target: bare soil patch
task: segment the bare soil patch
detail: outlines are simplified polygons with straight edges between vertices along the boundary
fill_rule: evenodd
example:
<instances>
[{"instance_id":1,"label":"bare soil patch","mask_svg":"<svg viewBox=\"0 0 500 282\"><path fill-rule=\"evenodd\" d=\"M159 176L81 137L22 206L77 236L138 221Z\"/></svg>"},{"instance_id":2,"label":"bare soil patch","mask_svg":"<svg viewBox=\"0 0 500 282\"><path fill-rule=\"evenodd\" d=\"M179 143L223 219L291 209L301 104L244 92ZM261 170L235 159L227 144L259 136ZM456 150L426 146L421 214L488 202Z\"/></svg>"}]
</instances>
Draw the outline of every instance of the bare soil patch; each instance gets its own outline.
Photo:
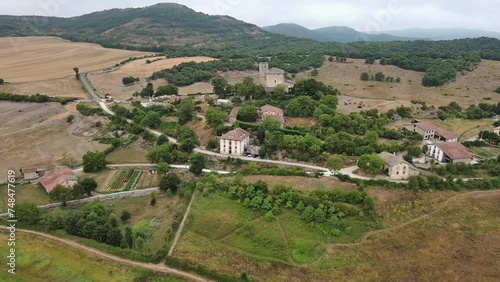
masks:
<instances>
[{"instance_id":1,"label":"bare soil patch","mask_svg":"<svg viewBox=\"0 0 500 282\"><path fill-rule=\"evenodd\" d=\"M72 97L86 99L86 98L90 99L88 95L83 91L81 83L73 76L71 77L41 81L27 82L8 83L0 86L0 92L12 93L14 94L25 95L42 94L50 96L65 97Z\"/></svg>"}]
</instances>

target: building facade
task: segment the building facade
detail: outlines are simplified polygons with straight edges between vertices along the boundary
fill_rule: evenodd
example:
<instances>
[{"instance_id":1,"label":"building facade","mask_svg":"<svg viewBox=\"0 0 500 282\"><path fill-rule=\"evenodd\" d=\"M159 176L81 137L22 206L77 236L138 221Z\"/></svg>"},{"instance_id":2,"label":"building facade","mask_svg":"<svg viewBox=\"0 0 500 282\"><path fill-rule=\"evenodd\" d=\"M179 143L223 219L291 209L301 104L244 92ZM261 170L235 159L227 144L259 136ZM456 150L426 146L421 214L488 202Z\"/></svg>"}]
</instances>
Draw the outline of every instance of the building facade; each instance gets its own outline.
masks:
<instances>
[{"instance_id":1,"label":"building facade","mask_svg":"<svg viewBox=\"0 0 500 282\"><path fill-rule=\"evenodd\" d=\"M288 92L295 86L294 82L286 80L285 77L285 71L281 69L277 68L269 68L269 64L266 62L259 62L259 82L269 91L274 91L274 88L279 85L285 85L285 91Z\"/></svg>"},{"instance_id":2,"label":"building facade","mask_svg":"<svg viewBox=\"0 0 500 282\"><path fill-rule=\"evenodd\" d=\"M269 117L273 117L274 118L280 122L280 127L283 128L285 124L284 113L285 112L281 109L270 105L265 105L260 108L259 113L260 116L262 120L264 120Z\"/></svg>"},{"instance_id":3,"label":"building facade","mask_svg":"<svg viewBox=\"0 0 500 282\"><path fill-rule=\"evenodd\" d=\"M378 155L385 161L384 170L388 175L390 179L397 180L406 180L410 178L410 177L416 173L412 173L411 167L409 163L405 161L402 157L387 152L383 152Z\"/></svg>"},{"instance_id":4,"label":"building facade","mask_svg":"<svg viewBox=\"0 0 500 282\"><path fill-rule=\"evenodd\" d=\"M250 133L240 128L236 129L228 132L220 137L219 138L220 153L225 155L242 156L245 151L245 149L249 146L250 142Z\"/></svg>"},{"instance_id":5,"label":"building facade","mask_svg":"<svg viewBox=\"0 0 500 282\"><path fill-rule=\"evenodd\" d=\"M427 154L435 159L440 162L445 163L463 163L470 164L474 159L474 155L470 152L469 152L467 148L460 143L456 142L443 142L445 143L440 143L429 145L427 147Z\"/></svg>"}]
</instances>

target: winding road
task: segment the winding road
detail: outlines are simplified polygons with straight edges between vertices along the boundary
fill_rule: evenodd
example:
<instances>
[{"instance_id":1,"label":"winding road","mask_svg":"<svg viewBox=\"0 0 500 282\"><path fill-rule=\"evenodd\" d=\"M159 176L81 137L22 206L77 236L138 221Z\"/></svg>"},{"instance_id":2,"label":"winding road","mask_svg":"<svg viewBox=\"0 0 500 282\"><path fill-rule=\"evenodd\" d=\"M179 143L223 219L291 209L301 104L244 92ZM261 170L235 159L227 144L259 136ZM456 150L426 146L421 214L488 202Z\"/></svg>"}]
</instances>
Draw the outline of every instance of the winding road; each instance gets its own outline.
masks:
<instances>
[{"instance_id":1,"label":"winding road","mask_svg":"<svg viewBox=\"0 0 500 282\"><path fill-rule=\"evenodd\" d=\"M157 264L138 262L123 258L115 256L99 250L92 248L70 240L61 238L55 236L40 232L30 230L20 229L16 228L16 232L24 233L34 235L48 239L55 242L64 244L70 247L95 255L104 259L110 260L118 263L123 265L127 265L140 268L172 275L194 281L204 282L211 281L197 275L191 274L191 273L175 269L162 264ZM4 226L0 226L0 229L8 230L8 227Z\"/></svg>"}]
</instances>

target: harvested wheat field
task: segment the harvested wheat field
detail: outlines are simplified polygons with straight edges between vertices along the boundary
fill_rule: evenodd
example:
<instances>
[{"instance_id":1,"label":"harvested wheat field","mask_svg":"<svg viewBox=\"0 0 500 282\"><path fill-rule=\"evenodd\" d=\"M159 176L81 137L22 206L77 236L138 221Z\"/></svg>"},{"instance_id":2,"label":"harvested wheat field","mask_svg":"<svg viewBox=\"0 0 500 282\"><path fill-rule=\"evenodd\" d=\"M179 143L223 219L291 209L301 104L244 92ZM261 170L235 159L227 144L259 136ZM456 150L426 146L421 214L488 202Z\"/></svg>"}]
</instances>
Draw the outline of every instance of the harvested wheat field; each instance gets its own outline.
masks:
<instances>
[{"instance_id":1,"label":"harvested wheat field","mask_svg":"<svg viewBox=\"0 0 500 282\"><path fill-rule=\"evenodd\" d=\"M181 63L193 61L199 63L214 60L214 59L207 57L188 57L167 59L158 57L158 58L141 59L128 63L122 67L99 71L88 74L88 78L101 96L108 94L118 99L126 99L131 97L134 92L139 92L147 85L146 78L151 76L155 72L171 68ZM127 76L139 77L140 83L129 86L124 86L122 82L123 77L129 77ZM167 84L167 82L163 79L159 79L152 81L155 89L159 86ZM148 64L147 60L151 60L152 62ZM155 60L160 59L162 60L155 61Z\"/></svg>"},{"instance_id":2,"label":"harvested wheat field","mask_svg":"<svg viewBox=\"0 0 500 282\"><path fill-rule=\"evenodd\" d=\"M5 81L9 83L39 81L57 79L67 77L74 76L73 68L78 67L80 72L96 70L112 66L130 57L147 55L148 53L104 48L96 44L82 43L75 43L55 37L7 37L0 39L0 75Z\"/></svg>"},{"instance_id":3,"label":"harvested wheat field","mask_svg":"<svg viewBox=\"0 0 500 282\"><path fill-rule=\"evenodd\" d=\"M60 163L68 161L80 162L83 155L90 150L105 150L108 146L91 140L98 130L93 126L97 120L82 116L75 110L75 104L70 104L63 106L57 103L34 104L30 103L15 103L2 101L0 105L0 138L2 142L0 149L0 171L11 169L18 171L21 167ZM70 125L66 121L66 117L71 114L75 115L75 120ZM0 183L5 181L6 176L0 176Z\"/></svg>"},{"instance_id":4,"label":"harvested wheat field","mask_svg":"<svg viewBox=\"0 0 500 282\"><path fill-rule=\"evenodd\" d=\"M45 94L43 95L62 97L70 97L81 98L85 99L89 97L82 89L81 83L72 76L71 77L49 80L41 81L25 82L11 83L0 85L0 92L11 93L22 95Z\"/></svg>"},{"instance_id":5,"label":"harvested wheat field","mask_svg":"<svg viewBox=\"0 0 500 282\"><path fill-rule=\"evenodd\" d=\"M489 103L500 101L498 94L493 92L498 86L498 80L500 80L500 62L483 60L477 69L465 75L457 74L457 80L440 87L424 87L421 83L424 73L404 70L398 67L378 64L370 65L365 64L364 60L354 59L348 59L348 64L325 61L324 66L318 69L319 73L316 79L339 89L341 93L352 97L402 102L401 101L421 100L431 105L439 106L446 105L453 101L455 101L463 106L485 102ZM361 81L360 76L363 71L372 74L383 72L386 76L401 77L401 83L391 82ZM305 74L301 74L297 77L311 77L309 72ZM490 98L492 101L485 101L484 98Z\"/></svg>"}]
</instances>

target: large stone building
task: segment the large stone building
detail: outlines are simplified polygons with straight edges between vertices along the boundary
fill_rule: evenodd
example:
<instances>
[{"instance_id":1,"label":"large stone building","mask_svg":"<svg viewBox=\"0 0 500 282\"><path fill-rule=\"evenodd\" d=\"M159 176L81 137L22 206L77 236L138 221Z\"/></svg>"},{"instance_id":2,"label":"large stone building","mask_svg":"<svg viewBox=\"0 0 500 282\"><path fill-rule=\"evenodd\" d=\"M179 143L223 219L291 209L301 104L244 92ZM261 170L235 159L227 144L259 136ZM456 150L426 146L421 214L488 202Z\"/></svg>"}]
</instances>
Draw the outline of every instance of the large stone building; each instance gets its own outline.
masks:
<instances>
[{"instance_id":1,"label":"large stone building","mask_svg":"<svg viewBox=\"0 0 500 282\"><path fill-rule=\"evenodd\" d=\"M221 154L238 156L242 156L245 151L245 149L249 146L250 142L250 133L240 128L237 128L228 132L220 137L219 138L220 152Z\"/></svg>"},{"instance_id":2,"label":"large stone building","mask_svg":"<svg viewBox=\"0 0 500 282\"><path fill-rule=\"evenodd\" d=\"M260 84L264 85L267 91L274 91L274 88L279 85L284 85L287 92L295 86L295 83L291 81L285 79L285 71L281 69L277 68L269 68L269 64L266 62L260 62L259 65L259 80Z\"/></svg>"},{"instance_id":3,"label":"large stone building","mask_svg":"<svg viewBox=\"0 0 500 282\"><path fill-rule=\"evenodd\" d=\"M47 167L41 166L40 167L22 168L21 170L24 180L34 180L44 176L45 172L54 168L54 166Z\"/></svg>"},{"instance_id":4,"label":"large stone building","mask_svg":"<svg viewBox=\"0 0 500 282\"><path fill-rule=\"evenodd\" d=\"M404 126L407 130L418 133L423 136L423 140L437 140L447 142L458 142L458 136L451 132L443 128L437 126L430 122L423 122L419 120L415 120L411 125Z\"/></svg>"},{"instance_id":5,"label":"large stone building","mask_svg":"<svg viewBox=\"0 0 500 282\"><path fill-rule=\"evenodd\" d=\"M415 171L412 171L411 166L408 162L404 161L404 160L401 156L395 155L387 152L383 152L378 155L385 161L384 167L384 171L389 175L390 179L397 180L405 180L409 179L411 175L419 174Z\"/></svg>"},{"instance_id":6,"label":"large stone building","mask_svg":"<svg viewBox=\"0 0 500 282\"><path fill-rule=\"evenodd\" d=\"M467 148L460 143L456 142L445 142L429 145L427 145L427 154L440 162L447 163L470 163L474 160L474 155L470 152L469 152Z\"/></svg>"}]
</instances>

